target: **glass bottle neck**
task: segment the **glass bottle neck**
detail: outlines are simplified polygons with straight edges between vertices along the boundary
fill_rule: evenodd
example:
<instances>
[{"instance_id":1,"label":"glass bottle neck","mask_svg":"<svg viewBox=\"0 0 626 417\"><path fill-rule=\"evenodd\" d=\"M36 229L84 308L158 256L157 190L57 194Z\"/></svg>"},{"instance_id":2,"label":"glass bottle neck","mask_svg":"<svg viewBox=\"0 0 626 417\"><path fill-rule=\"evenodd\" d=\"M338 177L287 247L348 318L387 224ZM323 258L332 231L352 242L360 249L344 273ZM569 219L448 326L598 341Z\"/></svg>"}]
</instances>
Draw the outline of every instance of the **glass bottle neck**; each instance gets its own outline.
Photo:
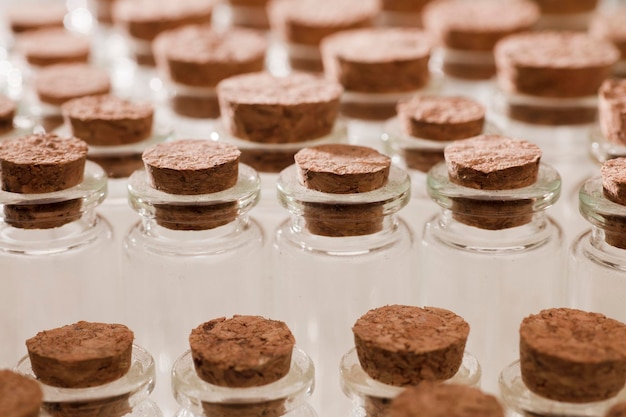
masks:
<instances>
[{"instance_id":1,"label":"glass bottle neck","mask_svg":"<svg viewBox=\"0 0 626 417\"><path fill-rule=\"evenodd\" d=\"M626 249L626 212L626 206L618 204L607 199L604 195L601 176L587 180L581 188L579 192L579 203L580 211L584 218L593 225L592 244L596 249L604 250L608 250L612 252L619 251Z\"/></svg>"}]
</instances>

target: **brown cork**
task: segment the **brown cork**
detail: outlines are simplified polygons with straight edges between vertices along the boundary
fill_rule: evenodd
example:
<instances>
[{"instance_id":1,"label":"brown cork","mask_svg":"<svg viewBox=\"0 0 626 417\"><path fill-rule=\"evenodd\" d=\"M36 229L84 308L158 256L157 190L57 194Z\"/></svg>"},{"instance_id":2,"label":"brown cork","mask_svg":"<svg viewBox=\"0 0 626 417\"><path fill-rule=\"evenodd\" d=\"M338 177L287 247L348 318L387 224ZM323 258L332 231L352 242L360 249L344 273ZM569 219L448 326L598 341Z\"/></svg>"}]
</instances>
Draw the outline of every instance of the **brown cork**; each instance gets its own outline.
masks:
<instances>
[{"instance_id":1,"label":"brown cork","mask_svg":"<svg viewBox=\"0 0 626 417\"><path fill-rule=\"evenodd\" d=\"M63 28L63 20L68 11L63 3L47 2L21 2L15 3L6 9L6 17L13 33L18 33L52 27Z\"/></svg>"},{"instance_id":2,"label":"brown cork","mask_svg":"<svg viewBox=\"0 0 626 417\"><path fill-rule=\"evenodd\" d=\"M241 74L260 71L264 69L265 54L268 47L268 42L263 34L255 31L240 29L231 29L219 32L207 24L201 25L187 26L161 34L155 41L154 48L159 68L165 72L171 80L184 85L202 87L214 87L221 81L229 77Z\"/></svg>"},{"instance_id":3,"label":"brown cork","mask_svg":"<svg viewBox=\"0 0 626 417\"><path fill-rule=\"evenodd\" d=\"M626 167L626 158L616 158L605 161L601 168L601 172L603 189L603 193L606 198L614 203L626 206ZM626 219L622 216L605 216L604 239L609 245L626 250Z\"/></svg>"},{"instance_id":4,"label":"brown cork","mask_svg":"<svg viewBox=\"0 0 626 417\"><path fill-rule=\"evenodd\" d=\"M382 0L381 4L382 10L387 11L399 12L410 13L420 13L427 4L434 0Z\"/></svg>"},{"instance_id":5,"label":"brown cork","mask_svg":"<svg viewBox=\"0 0 626 417\"><path fill-rule=\"evenodd\" d=\"M375 93L409 92L423 88L430 79L428 64L434 41L429 35L419 29L389 29L380 28L345 31L325 38L321 45L325 74L329 78L337 81L348 91Z\"/></svg>"},{"instance_id":6,"label":"brown cork","mask_svg":"<svg viewBox=\"0 0 626 417\"><path fill-rule=\"evenodd\" d=\"M59 227L77 220L81 218L82 201L79 199L73 199L54 203L38 204L5 205L4 210L4 221L8 224L16 228L25 229L49 229Z\"/></svg>"},{"instance_id":7,"label":"brown cork","mask_svg":"<svg viewBox=\"0 0 626 417\"><path fill-rule=\"evenodd\" d=\"M266 385L283 377L289 372L292 353L295 343L295 338L285 323L256 316L242 316L236 315L231 318L218 318L202 324L192 331L189 340L195 369L201 379L214 385L230 387L250 387Z\"/></svg>"},{"instance_id":8,"label":"brown cork","mask_svg":"<svg viewBox=\"0 0 626 417\"><path fill-rule=\"evenodd\" d=\"M539 11L537 6L528 0L517 0L504 2L485 0L474 0L470 1L456 0L437 0L426 6L423 12L424 27L436 36L442 45L449 48L467 51L491 51L497 42L507 36L519 32L528 30L539 20Z\"/></svg>"},{"instance_id":9,"label":"brown cork","mask_svg":"<svg viewBox=\"0 0 626 417\"><path fill-rule=\"evenodd\" d=\"M444 153L442 149L422 148L418 148L404 147L399 150L399 154L407 168L426 173L434 166L438 163L444 161Z\"/></svg>"},{"instance_id":10,"label":"brown cork","mask_svg":"<svg viewBox=\"0 0 626 417\"><path fill-rule=\"evenodd\" d=\"M40 408L43 402L43 393L39 384L33 379L9 370L0 370L0 415L7 417L39 417L40 413Z\"/></svg>"},{"instance_id":11,"label":"brown cork","mask_svg":"<svg viewBox=\"0 0 626 417\"><path fill-rule=\"evenodd\" d=\"M124 325L116 324L94 323L81 321L73 324L50 330L40 332L35 336L27 340L26 344L33 371L40 381L48 385L67 388L83 388L96 386L117 380L126 374L130 368L132 352L133 332Z\"/></svg>"},{"instance_id":12,"label":"brown cork","mask_svg":"<svg viewBox=\"0 0 626 417\"><path fill-rule=\"evenodd\" d=\"M569 0L565 1L561 0L533 0L539 7L542 13L543 14L562 15L582 13L590 12L594 11L598 4L598 0Z\"/></svg>"},{"instance_id":13,"label":"brown cork","mask_svg":"<svg viewBox=\"0 0 626 417\"><path fill-rule=\"evenodd\" d=\"M44 68L39 71L35 78L35 88L40 101L44 103L55 105L60 105L72 99L92 95L109 93L111 89L111 85L108 73L101 69L90 66L86 64L61 64Z\"/></svg>"},{"instance_id":14,"label":"brown cork","mask_svg":"<svg viewBox=\"0 0 626 417\"><path fill-rule=\"evenodd\" d=\"M598 97L598 112L599 124L604 137L613 143L620 145L626 145L626 80L620 79L608 79L603 82L599 90Z\"/></svg>"},{"instance_id":15,"label":"brown cork","mask_svg":"<svg viewBox=\"0 0 626 417\"><path fill-rule=\"evenodd\" d=\"M343 90L341 86L333 82L305 74L297 73L284 77L275 77L266 73L254 73L232 77L221 82L217 88L223 125L230 134L241 139L262 143L295 143L320 138L330 134L336 121L339 109L339 99Z\"/></svg>"},{"instance_id":16,"label":"brown cork","mask_svg":"<svg viewBox=\"0 0 626 417\"><path fill-rule=\"evenodd\" d=\"M498 83L505 91L543 97L570 98L596 95L601 83L612 73L612 66L618 61L619 53L613 45L607 42L595 39L586 34L573 32L556 32L544 31L514 35L500 42L495 49L496 64L498 69Z\"/></svg>"},{"instance_id":17,"label":"brown cork","mask_svg":"<svg viewBox=\"0 0 626 417\"><path fill-rule=\"evenodd\" d=\"M131 154L111 155L88 155L89 160L96 163L103 168L109 179L110 178L126 178L136 171L144 168L143 161L141 153L129 153Z\"/></svg>"},{"instance_id":18,"label":"brown cork","mask_svg":"<svg viewBox=\"0 0 626 417\"><path fill-rule=\"evenodd\" d=\"M392 401L387 416L392 417L504 417L504 410L496 398L473 387L455 384L446 384L430 381L424 381L415 386L407 388Z\"/></svg>"},{"instance_id":19,"label":"brown cork","mask_svg":"<svg viewBox=\"0 0 626 417\"><path fill-rule=\"evenodd\" d=\"M10 99L4 95L0 95L0 135L7 133L13 130L13 120L15 116L16 110L16 104Z\"/></svg>"},{"instance_id":20,"label":"brown cork","mask_svg":"<svg viewBox=\"0 0 626 417\"><path fill-rule=\"evenodd\" d=\"M212 93L193 95L180 92L175 92L170 99L170 104L174 112L181 116L198 119L215 119L219 118L220 114L219 102L216 94Z\"/></svg>"},{"instance_id":21,"label":"brown cork","mask_svg":"<svg viewBox=\"0 0 626 417\"><path fill-rule=\"evenodd\" d=\"M154 110L152 104L145 102L136 102L110 95L99 95L79 98L69 101L62 106L62 112L67 123L70 127L73 135L94 146L119 146L139 142L151 136Z\"/></svg>"},{"instance_id":22,"label":"brown cork","mask_svg":"<svg viewBox=\"0 0 626 417\"><path fill-rule=\"evenodd\" d=\"M46 413L52 417L123 417L128 415L132 415L132 408L130 404L128 394L124 394L101 399L84 402L60 402L58 403L44 402L43 407Z\"/></svg>"},{"instance_id":23,"label":"brown cork","mask_svg":"<svg viewBox=\"0 0 626 417\"><path fill-rule=\"evenodd\" d=\"M611 10L610 14L606 13L597 13L591 21L589 31L592 36L605 41L611 42L619 49L622 60L626 59L626 25L624 25L624 21L626 21L626 7L622 7L615 10Z\"/></svg>"},{"instance_id":24,"label":"brown cork","mask_svg":"<svg viewBox=\"0 0 626 417\"><path fill-rule=\"evenodd\" d=\"M50 28L35 31L21 35L17 45L18 49L26 58L27 62L33 65L43 67L57 64L72 63L87 63L90 53L90 40L84 36L78 35L61 28Z\"/></svg>"},{"instance_id":25,"label":"brown cork","mask_svg":"<svg viewBox=\"0 0 626 417\"><path fill-rule=\"evenodd\" d=\"M444 61L442 65L442 70L446 75L460 79L471 80L485 80L490 79L495 76L497 71L495 63L462 63L458 62Z\"/></svg>"},{"instance_id":26,"label":"brown cork","mask_svg":"<svg viewBox=\"0 0 626 417\"><path fill-rule=\"evenodd\" d=\"M605 413L604 417L626 417L626 402L621 401L617 403L610 407L608 411Z\"/></svg>"},{"instance_id":27,"label":"brown cork","mask_svg":"<svg viewBox=\"0 0 626 417\"><path fill-rule=\"evenodd\" d=\"M343 100L340 105L340 111L343 116L354 119L374 121L383 121L393 117L396 115L396 101L382 101L377 102L375 98L370 101L353 101Z\"/></svg>"},{"instance_id":28,"label":"brown cork","mask_svg":"<svg viewBox=\"0 0 626 417\"><path fill-rule=\"evenodd\" d=\"M383 383L396 386L414 385L423 380L446 380L455 375L461 365L469 330L469 324L459 316L448 310L430 307L421 308L412 306L390 305L369 311L358 319L353 328L355 344L360 363L365 372L372 378Z\"/></svg>"},{"instance_id":29,"label":"brown cork","mask_svg":"<svg viewBox=\"0 0 626 417\"><path fill-rule=\"evenodd\" d=\"M626 381L626 325L601 314L565 308L546 309L537 314L526 317L522 322L520 328L520 366L523 381L530 390L539 395L553 400L580 403L605 400L614 396L623 388Z\"/></svg>"},{"instance_id":30,"label":"brown cork","mask_svg":"<svg viewBox=\"0 0 626 417\"><path fill-rule=\"evenodd\" d=\"M110 25L113 23L113 19L112 15L113 5L116 0L95 0L95 14L98 21L99 22L106 25Z\"/></svg>"},{"instance_id":31,"label":"brown cork","mask_svg":"<svg viewBox=\"0 0 626 417\"><path fill-rule=\"evenodd\" d=\"M231 6L232 25L236 27L243 27L258 30L267 31L270 27L269 17L267 11L267 5L270 0L229 0L227 1Z\"/></svg>"},{"instance_id":32,"label":"brown cork","mask_svg":"<svg viewBox=\"0 0 626 417\"><path fill-rule=\"evenodd\" d=\"M517 121L536 125L557 126L590 124L596 121L598 114L597 106L584 103L580 104L572 103L558 106L526 103L517 103L513 100L504 104L502 111L511 119Z\"/></svg>"},{"instance_id":33,"label":"brown cork","mask_svg":"<svg viewBox=\"0 0 626 417\"><path fill-rule=\"evenodd\" d=\"M291 149L281 150L271 149L273 150L259 149L242 149L242 151L240 162L253 167L257 172L270 173L278 173L294 163L294 157L298 150Z\"/></svg>"},{"instance_id":34,"label":"brown cork","mask_svg":"<svg viewBox=\"0 0 626 417\"><path fill-rule=\"evenodd\" d=\"M405 134L418 138L440 141L448 141L464 139L482 134L484 126L486 109L478 102L470 98L449 96L417 96L412 99L400 102L397 106L398 118Z\"/></svg>"}]
</instances>

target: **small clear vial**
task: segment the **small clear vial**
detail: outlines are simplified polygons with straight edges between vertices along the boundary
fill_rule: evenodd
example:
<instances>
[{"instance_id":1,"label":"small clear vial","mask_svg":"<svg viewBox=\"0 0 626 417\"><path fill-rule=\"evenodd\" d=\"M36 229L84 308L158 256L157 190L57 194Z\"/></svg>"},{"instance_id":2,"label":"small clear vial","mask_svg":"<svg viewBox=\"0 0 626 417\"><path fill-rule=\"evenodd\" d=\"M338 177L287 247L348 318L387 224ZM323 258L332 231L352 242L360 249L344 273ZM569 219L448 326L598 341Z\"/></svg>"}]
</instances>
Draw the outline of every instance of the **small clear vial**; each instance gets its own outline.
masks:
<instances>
[{"instance_id":1,"label":"small clear vial","mask_svg":"<svg viewBox=\"0 0 626 417\"><path fill-rule=\"evenodd\" d=\"M154 387L155 381L155 364L151 355L141 347L133 345L132 357L129 371L119 379L102 385L86 388L65 388L52 386L39 382L43 392L43 402L40 417L56 416L61 417L68 417L101 415L109 417L163 417L162 412L156 404L148 398ZM24 356L14 369L21 374L36 378L31 366L29 356Z\"/></svg>"},{"instance_id":2,"label":"small clear vial","mask_svg":"<svg viewBox=\"0 0 626 417\"><path fill-rule=\"evenodd\" d=\"M196 195L171 194L154 188L146 171L137 171L129 179L128 196L131 207L141 216L141 221L130 230L124 244L123 275L127 289L126 320L136 331L137 341L154 353L160 382L155 393L165 413L173 413L175 405L169 389L169 377L172 365L177 356L186 349L187 330L211 317L236 314L265 314L271 305L268 275L263 252L263 234L259 225L248 218L248 213L259 198L260 181L256 171L240 163L235 185L222 191ZM206 181L225 182L208 175ZM174 145L182 141L175 141L165 145Z\"/></svg>"},{"instance_id":3,"label":"small clear vial","mask_svg":"<svg viewBox=\"0 0 626 417\"><path fill-rule=\"evenodd\" d=\"M317 414L308 402L308 398L313 391L315 383L315 372L313 362L300 348L294 347L292 355L290 371L285 376L275 382L264 385L244 388L234 388L214 385L199 378L195 369L190 350L182 356L175 363L172 370L172 389L174 395L181 407L174 417L201 417L205 416L236 417L270 416L275 417L317 417Z\"/></svg>"},{"instance_id":4,"label":"small clear vial","mask_svg":"<svg viewBox=\"0 0 626 417\"><path fill-rule=\"evenodd\" d=\"M558 173L549 166L540 164L535 184L516 189L496 190L470 188L451 182L446 164L442 162L431 169L427 181L428 193L441 208L441 213L426 224L419 258L420 305L433 305L454 311L468 321L472 329L467 347L478 359L483 369L482 388L495 393L499 371L515 358L517 349L517 327L522 318L533 311L564 303L565 288L564 257L561 227L544 212L556 202L560 194L561 179Z\"/></svg>"},{"instance_id":5,"label":"small clear vial","mask_svg":"<svg viewBox=\"0 0 626 417\"><path fill-rule=\"evenodd\" d=\"M275 235L272 252L276 315L287 322L300 346L307 351L316 364L318 384L312 399L314 407L323 415L345 415L351 406L341 393L337 368L342 356L353 344L349 329L358 317L371 308L387 304L415 304L411 297L413 244L411 232L405 223L397 218L396 213L407 204L410 197L410 182L408 173L392 165L386 184L381 188L371 191L352 194L327 193L307 188L298 181L297 167L293 165L280 173L277 186L280 203L291 213L290 219L281 224Z\"/></svg>"}]
</instances>

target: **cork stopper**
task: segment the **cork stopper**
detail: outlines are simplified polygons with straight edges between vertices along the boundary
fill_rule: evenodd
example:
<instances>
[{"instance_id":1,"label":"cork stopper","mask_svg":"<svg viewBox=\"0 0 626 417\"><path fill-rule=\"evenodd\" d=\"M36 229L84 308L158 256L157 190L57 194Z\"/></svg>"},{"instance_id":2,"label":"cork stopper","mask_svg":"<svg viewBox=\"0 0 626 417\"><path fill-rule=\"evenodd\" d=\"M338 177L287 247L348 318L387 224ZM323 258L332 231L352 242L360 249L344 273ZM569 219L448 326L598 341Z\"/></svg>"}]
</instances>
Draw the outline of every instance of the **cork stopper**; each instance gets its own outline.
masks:
<instances>
[{"instance_id":1,"label":"cork stopper","mask_svg":"<svg viewBox=\"0 0 626 417\"><path fill-rule=\"evenodd\" d=\"M565 308L555 308L541 311L540 313L526 317L522 322L520 328L520 367L523 380L528 389L539 395L553 400L580 403L605 400L614 396L623 388L626 381L626 325L600 314Z\"/></svg>"},{"instance_id":2,"label":"cork stopper","mask_svg":"<svg viewBox=\"0 0 626 417\"><path fill-rule=\"evenodd\" d=\"M22 194L32 194L56 192L76 186L82 182L88 146L82 141L73 137L64 138L53 134L36 134L25 137L7 140L0 143L0 158L1 186L4 191ZM77 199L45 204L8 205L4 206L5 222L15 227L29 229L45 229L58 227L80 218L81 201Z\"/></svg>"},{"instance_id":3,"label":"cork stopper","mask_svg":"<svg viewBox=\"0 0 626 417\"><path fill-rule=\"evenodd\" d=\"M598 97L598 116L600 128L604 137L612 143L623 146L626 145L626 80L620 79L608 79L603 82L599 90Z\"/></svg>"},{"instance_id":4,"label":"cork stopper","mask_svg":"<svg viewBox=\"0 0 626 417\"><path fill-rule=\"evenodd\" d=\"M13 120L15 116L16 110L16 104L10 99L4 95L0 95L0 136L13 130Z\"/></svg>"},{"instance_id":5,"label":"cork stopper","mask_svg":"<svg viewBox=\"0 0 626 417\"><path fill-rule=\"evenodd\" d=\"M603 194L605 198L617 204L626 206L626 177L625 173L626 165L626 158L610 159L604 162L601 168L602 186ZM626 249L626 236L624 232L626 229L626 219L620 216L605 216L604 237L605 241L610 245L622 249Z\"/></svg>"},{"instance_id":6,"label":"cork stopper","mask_svg":"<svg viewBox=\"0 0 626 417\"><path fill-rule=\"evenodd\" d=\"M73 64L63 64L55 65L44 68L38 72L35 78L35 88L40 101L44 103L55 105L60 105L72 99L90 95L103 94L107 94L111 89L111 84L109 76L107 72L101 69L93 67L87 64L79 63Z\"/></svg>"},{"instance_id":7,"label":"cork stopper","mask_svg":"<svg viewBox=\"0 0 626 417\"><path fill-rule=\"evenodd\" d=\"M43 393L38 383L33 379L9 370L0 370L0 415L11 417L39 417L40 413L40 408L43 402Z\"/></svg>"},{"instance_id":8,"label":"cork stopper","mask_svg":"<svg viewBox=\"0 0 626 417\"><path fill-rule=\"evenodd\" d=\"M424 381L415 386L409 387L396 397L392 402L389 409L388 417L504 417L504 410L495 397L469 386L454 384L446 384L430 381Z\"/></svg>"},{"instance_id":9,"label":"cork stopper","mask_svg":"<svg viewBox=\"0 0 626 417\"><path fill-rule=\"evenodd\" d=\"M50 28L39 30L21 35L18 41L17 46L18 50L22 52L29 64L42 67L58 64L69 63L87 63L90 53L90 41L87 37L70 32L62 28Z\"/></svg>"},{"instance_id":10,"label":"cork stopper","mask_svg":"<svg viewBox=\"0 0 626 417\"><path fill-rule=\"evenodd\" d=\"M33 371L38 378L45 384L57 387L70 388L83 388L97 386L119 379L127 373L131 363L133 332L124 325L80 321L70 325L40 332L35 336L27 340L26 344Z\"/></svg>"},{"instance_id":11,"label":"cork stopper","mask_svg":"<svg viewBox=\"0 0 626 417\"><path fill-rule=\"evenodd\" d=\"M610 407L608 411L606 412L605 417L626 417L626 402L619 402Z\"/></svg>"},{"instance_id":12,"label":"cork stopper","mask_svg":"<svg viewBox=\"0 0 626 417\"><path fill-rule=\"evenodd\" d=\"M65 16L68 12L67 7L62 3L49 2L39 3L24 1L25 2L13 3L6 11L6 17L13 33L20 33L54 27L62 29Z\"/></svg>"}]
</instances>

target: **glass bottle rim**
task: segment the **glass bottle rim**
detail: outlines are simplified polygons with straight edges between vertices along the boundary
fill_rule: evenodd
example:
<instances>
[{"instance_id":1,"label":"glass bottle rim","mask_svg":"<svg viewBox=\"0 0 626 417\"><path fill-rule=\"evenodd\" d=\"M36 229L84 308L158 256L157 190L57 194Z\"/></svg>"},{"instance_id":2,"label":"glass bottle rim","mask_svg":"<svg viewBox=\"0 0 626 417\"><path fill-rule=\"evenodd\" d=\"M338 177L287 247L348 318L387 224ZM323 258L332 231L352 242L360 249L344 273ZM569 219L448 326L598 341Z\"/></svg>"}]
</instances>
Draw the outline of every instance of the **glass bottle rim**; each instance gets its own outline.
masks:
<instances>
[{"instance_id":1,"label":"glass bottle rim","mask_svg":"<svg viewBox=\"0 0 626 417\"><path fill-rule=\"evenodd\" d=\"M604 194L601 176L597 176L587 180L581 187L579 191L579 209L584 218L592 224L601 228L607 228L610 221L607 221L607 217L617 218L623 218L626 222L626 206L614 202L605 197Z\"/></svg>"}]
</instances>

